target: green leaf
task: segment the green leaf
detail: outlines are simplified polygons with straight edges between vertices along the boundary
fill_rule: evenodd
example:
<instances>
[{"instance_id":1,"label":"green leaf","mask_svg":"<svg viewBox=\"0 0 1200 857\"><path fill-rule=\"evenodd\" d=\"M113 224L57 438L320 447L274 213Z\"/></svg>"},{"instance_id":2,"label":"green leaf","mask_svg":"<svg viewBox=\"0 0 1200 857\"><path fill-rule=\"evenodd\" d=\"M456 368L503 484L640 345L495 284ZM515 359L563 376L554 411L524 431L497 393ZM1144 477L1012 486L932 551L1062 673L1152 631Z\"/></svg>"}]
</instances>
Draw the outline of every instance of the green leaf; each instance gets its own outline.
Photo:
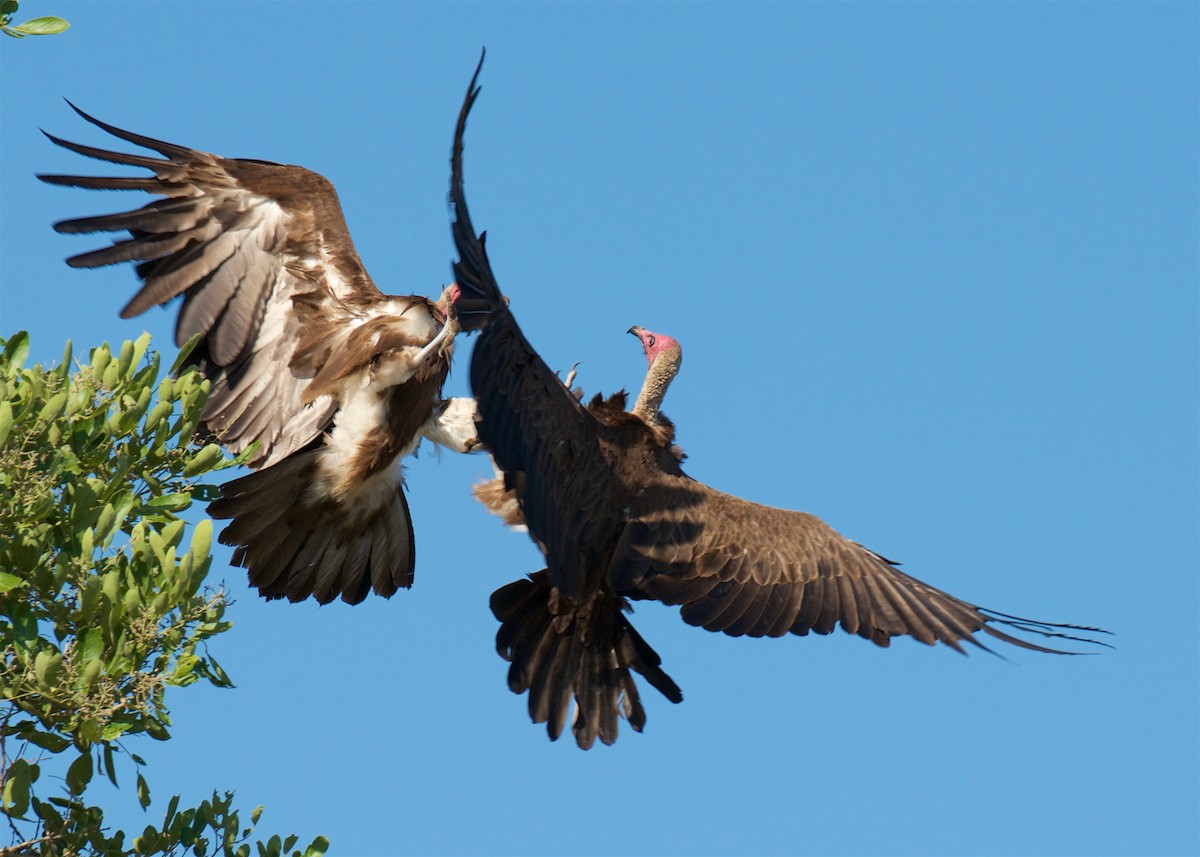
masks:
<instances>
[{"instance_id":1,"label":"green leaf","mask_svg":"<svg viewBox=\"0 0 1200 857\"><path fill-rule=\"evenodd\" d=\"M59 365L55 371L55 373L60 379L65 380L69 375L70 367L73 354L73 346L72 341L68 339L65 345L63 355ZM33 19L36 20L44 20L42 19ZM67 22L63 21L64 25Z\"/></svg>"},{"instance_id":2,"label":"green leaf","mask_svg":"<svg viewBox=\"0 0 1200 857\"><path fill-rule=\"evenodd\" d=\"M93 376L98 379L102 377L111 359L111 351L106 342L105 344L92 350L90 357L90 366Z\"/></svg>"},{"instance_id":3,"label":"green leaf","mask_svg":"<svg viewBox=\"0 0 1200 857\"><path fill-rule=\"evenodd\" d=\"M114 378L114 383L118 378L127 376L133 363L133 356L134 346L133 342L126 340L122 345L118 353L116 375ZM108 371L106 373L105 380L107 385Z\"/></svg>"},{"instance_id":4,"label":"green leaf","mask_svg":"<svg viewBox=\"0 0 1200 857\"><path fill-rule=\"evenodd\" d=\"M126 733L133 729L137 725L135 722L127 720L113 720L103 726L101 734L101 740L107 742L116 740Z\"/></svg>"},{"instance_id":5,"label":"green leaf","mask_svg":"<svg viewBox=\"0 0 1200 857\"><path fill-rule=\"evenodd\" d=\"M117 601L121 577L119 572L115 569L108 572L102 577L101 582L102 592L107 599L114 604Z\"/></svg>"},{"instance_id":6,"label":"green leaf","mask_svg":"<svg viewBox=\"0 0 1200 857\"><path fill-rule=\"evenodd\" d=\"M184 529L186 523L182 520L177 520L168 524L161 529L160 534L165 546L172 547L177 546L180 542Z\"/></svg>"},{"instance_id":7,"label":"green leaf","mask_svg":"<svg viewBox=\"0 0 1200 857\"><path fill-rule=\"evenodd\" d=\"M216 660L210 653L207 658L207 661L211 670L210 679L210 683L218 687L232 688L236 687L228 675Z\"/></svg>"},{"instance_id":8,"label":"green leaf","mask_svg":"<svg viewBox=\"0 0 1200 857\"><path fill-rule=\"evenodd\" d=\"M224 458L221 446L215 443L210 443L197 452L187 463L183 470L183 476L189 478L209 471Z\"/></svg>"},{"instance_id":9,"label":"green leaf","mask_svg":"<svg viewBox=\"0 0 1200 857\"><path fill-rule=\"evenodd\" d=\"M4 0L4 2L0 3L0 15L10 15L16 12L19 6L19 0Z\"/></svg>"},{"instance_id":10,"label":"green leaf","mask_svg":"<svg viewBox=\"0 0 1200 857\"><path fill-rule=\"evenodd\" d=\"M37 621L29 604L19 602L11 606L8 617L11 623L14 642L18 651L28 651L34 642L39 639Z\"/></svg>"},{"instance_id":11,"label":"green leaf","mask_svg":"<svg viewBox=\"0 0 1200 857\"><path fill-rule=\"evenodd\" d=\"M36 779L37 768L24 760L19 758L9 766L3 788L2 799L3 811L10 816L23 817L29 808L31 783Z\"/></svg>"},{"instance_id":12,"label":"green leaf","mask_svg":"<svg viewBox=\"0 0 1200 857\"><path fill-rule=\"evenodd\" d=\"M81 591L78 612L78 619L82 625L90 622L98 604L102 586L100 577L92 574L81 587ZM98 628L92 627L87 629L83 635L85 639L93 632L99 632Z\"/></svg>"},{"instance_id":13,"label":"green leaf","mask_svg":"<svg viewBox=\"0 0 1200 857\"><path fill-rule=\"evenodd\" d=\"M197 333L181 346L177 355L169 370L170 375L175 376L186 363L192 352L202 337L202 334Z\"/></svg>"},{"instance_id":14,"label":"green leaf","mask_svg":"<svg viewBox=\"0 0 1200 857\"><path fill-rule=\"evenodd\" d=\"M0 447L2 449L10 433L14 420L12 405L9 401L0 402Z\"/></svg>"},{"instance_id":15,"label":"green leaf","mask_svg":"<svg viewBox=\"0 0 1200 857\"><path fill-rule=\"evenodd\" d=\"M76 745L82 748L87 748L93 743L100 740L102 732L99 724L96 720L88 718L82 721L76 731Z\"/></svg>"},{"instance_id":16,"label":"green leaf","mask_svg":"<svg viewBox=\"0 0 1200 857\"><path fill-rule=\"evenodd\" d=\"M71 764L66 775L66 782L72 795L77 796L82 794L91 780L94 773L94 763L90 752L85 751Z\"/></svg>"},{"instance_id":17,"label":"green leaf","mask_svg":"<svg viewBox=\"0 0 1200 857\"><path fill-rule=\"evenodd\" d=\"M164 818L163 830L166 830L170 827L176 813L180 799L180 795L175 795L170 798Z\"/></svg>"},{"instance_id":18,"label":"green leaf","mask_svg":"<svg viewBox=\"0 0 1200 857\"><path fill-rule=\"evenodd\" d=\"M92 556L95 548L94 541L94 530L90 527L86 527L80 534L79 556L84 563L88 563L92 560Z\"/></svg>"},{"instance_id":19,"label":"green leaf","mask_svg":"<svg viewBox=\"0 0 1200 857\"><path fill-rule=\"evenodd\" d=\"M179 658L172 673L167 679L168 683L175 686L185 686L194 682L197 677L194 673L195 668L199 662L199 658L194 654L186 654Z\"/></svg>"},{"instance_id":20,"label":"green leaf","mask_svg":"<svg viewBox=\"0 0 1200 857\"><path fill-rule=\"evenodd\" d=\"M145 419L145 429L152 430L167 416L171 414L174 408L174 403L170 401L160 401L149 413Z\"/></svg>"},{"instance_id":21,"label":"green leaf","mask_svg":"<svg viewBox=\"0 0 1200 857\"><path fill-rule=\"evenodd\" d=\"M81 674L78 684L80 688L86 691L90 690L95 685L103 670L103 663L99 660L93 660L88 663Z\"/></svg>"},{"instance_id":22,"label":"green leaf","mask_svg":"<svg viewBox=\"0 0 1200 857\"><path fill-rule=\"evenodd\" d=\"M114 753L114 749L112 744L106 743L104 745L103 761L106 774L114 786L118 786L115 768ZM107 726L105 731L107 734Z\"/></svg>"},{"instance_id":23,"label":"green leaf","mask_svg":"<svg viewBox=\"0 0 1200 857\"><path fill-rule=\"evenodd\" d=\"M313 841L306 849L304 853L304 857L323 857L329 846L329 842L327 838L323 836L317 836Z\"/></svg>"},{"instance_id":24,"label":"green leaf","mask_svg":"<svg viewBox=\"0 0 1200 857\"><path fill-rule=\"evenodd\" d=\"M103 632L99 627L91 627L84 632L79 652L83 663L99 660L102 656L104 651Z\"/></svg>"},{"instance_id":25,"label":"green leaf","mask_svg":"<svg viewBox=\"0 0 1200 857\"><path fill-rule=\"evenodd\" d=\"M261 444L259 440L255 440L252 444L232 459L225 461L221 466L215 469L220 470L244 464L257 452Z\"/></svg>"},{"instance_id":26,"label":"green leaf","mask_svg":"<svg viewBox=\"0 0 1200 857\"><path fill-rule=\"evenodd\" d=\"M146 733L156 740L165 741L170 738L169 733L161 721L153 717L147 717L145 720Z\"/></svg>"},{"instance_id":27,"label":"green leaf","mask_svg":"<svg viewBox=\"0 0 1200 857\"><path fill-rule=\"evenodd\" d=\"M191 503L191 493L186 491L181 491L152 498L145 505L146 508L175 512L185 510Z\"/></svg>"},{"instance_id":28,"label":"green leaf","mask_svg":"<svg viewBox=\"0 0 1200 857\"><path fill-rule=\"evenodd\" d=\"M133 374L145 354L151 340L151 336L148 332L144 332L133 344L131 359L129 365L123 372L128 380L133 377ZM124 347L122 350L122 356L124 356Z\"/></svg>"},{"instance_id":29,"label":"green leaf","mask_svg":"<svg viewBox=\"0 0 1200 857\"><path fill-rule=\"evenodd\" d=\"M21 586L24 586L28 583L23 579L15 575L5 572L0 572L0 595Z\"/></svg>"},{"instance_id":30,"label":"green leaf","mask_svg":"<svg viewBox=\"0 0 1200 857\"><path fill-rule=\"evenodd\" d=\"M98 539L102 545L110 535L116 520L116 510L112 504L108 503L103 508L100 513L94 529L94 540Z\"/></svg>"},{"instance_id":31,"label":"green leaf","mask_svg":"<svg viewBox=\"0 0 1200 857\"><path fill-rule=\"evenodd\" d=\"M31 802L34 810L39 819L43 822L48 833L59 833L65 826L65 821L62 816L53 807L50 803L42 801L34 797Z\"/></svg>"},{"instance_id":32,"label":"green leaf","mask_svg":"<svg viewBox=\"0 0 1200 857\"><path fill-rule=\"evenodd\" d=\"M212 541L212 521L206 518L197 523L193 531L189 553L198 561L208 557L210 553Z\"/></svg>"},{"instance_id":33,"label":"green leaf","mask_svg":"<svg viewBox=\"0 0 1200 857\"><path fill-rule=\"evenodd\" d=\"M38 417L38 421L47 422L57 417L65 407L68 395L67 391L61 391L49 399L42 409Z\"/></svg>"},{"instance_id":34,"label":"green leaf","mask_svg":"<svg viewBox=\"0 0 1200 857\"><path fill-rule=\"evenodd\" d=\"M140 771L137 775L137 787L136 785L138 799L140 804L143 809L147 808L151 802L149 785Z\"/></svg>"},{"instance_id":35,"label":"green leaf","mask_svg":"<svg viewBox=\"0 0 1200 857\"><path fill-rule=\"evenodd\" d=\"M27 741L37 746L54 753L59 753L67 749L71 744L70 740L60 735L41 731L31 727L18 733L20 740Z\"/></svg>"},{"instance_id":36,"label":"green leaf","mask_svg":"<svg viewBox=\"0 0 1200 857\"><path fill-rule=\"evenodd\" d=\"M222 495L220 486L201 484L193 484L191 492L194 500L204 503L209 503L219 499Z\"/></svg>"},{"instance_id":37,"label":"green leaf","mask_svg":"<svg viewBox=\"0 0 1200 857\"><path fill-rule=\"evenodd\" d=\"M8 340L5 345L4 359L6 374L9 378L15 378L21 370L30 350L30 340L27 331L20 331Z\"/></svg>"},{"instance_id":38,"label":"green leaf","mask_svg":"<svg viewBox=\"0 0 1200 857\"><path fill-rule=\"evenodd\" d=\"M25 35L39 35L56 34L66 31L70 25L66 20L53 16L47 16L29 20L18 26L10 28Z\"/></svg>"},{"instance_id":39,"label":"green leaf","mask_svg":"<svg viewBox=\"0 0 1200 857\"><path fill-rule=\"evenodd\" d=\"M111 360L106 364L101 377L101 382L105 389L114 389L121 377L121 370L120 355L116 361Z\"/></svg>"},{"instance_id":40,"label":"green leaf","mask_svg":"<svg viewBox=\"0 0 1200 857\"><path fill-rule=\"evenodd\" d=\"M56 651L44 649L37 654L34 661L35 671L35 677L39 685L46 687L53 687L57 682L62 663L62 655Z\"/></svg>"}]
</instances>

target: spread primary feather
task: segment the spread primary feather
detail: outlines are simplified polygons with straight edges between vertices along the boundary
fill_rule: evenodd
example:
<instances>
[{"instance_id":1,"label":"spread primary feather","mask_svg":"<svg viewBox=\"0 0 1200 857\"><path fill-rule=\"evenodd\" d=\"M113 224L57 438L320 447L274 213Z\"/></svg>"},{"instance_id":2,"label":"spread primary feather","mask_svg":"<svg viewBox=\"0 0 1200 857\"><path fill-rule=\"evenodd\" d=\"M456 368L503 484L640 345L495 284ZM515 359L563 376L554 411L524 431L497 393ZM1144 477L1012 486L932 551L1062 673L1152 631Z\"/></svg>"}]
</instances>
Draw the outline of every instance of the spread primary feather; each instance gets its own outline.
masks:
<instances>
[{"instance_id":1,"label":"spread primary feather","mask_svg":"<svg viewBox=\"0 0 1200 857\"><path fill-rule=\"evenodd\" d=\"M373 283L357 255L331 182L308 169L268 162L226 158L123 131L76 110L84 119L125 141L159 152L164 158L114 152L50 137L54 143L85 156L149 170L150 178L125 178L43 175L43 181L76 188L141 190L163 197L133 211L64 221L55 226L62 233L127 232L110 246L68 259L77 268L135 261L142 285L121 313L125 318L182 296L175 334L180 345L198 333L200 341L193 355L212 385L202 416L202 428L236 454L257 446L247 461L255 472L227 484L209 514L231 521L221 535L260 592L270 598L360 601L370 590L387 597L413 581L415 555L401 462L425 437L462 452L476 445L472 400L446 401L441 396L458 328L448 290L436 301L419 296L386 296Z\"/></svg>"}]
</instances>

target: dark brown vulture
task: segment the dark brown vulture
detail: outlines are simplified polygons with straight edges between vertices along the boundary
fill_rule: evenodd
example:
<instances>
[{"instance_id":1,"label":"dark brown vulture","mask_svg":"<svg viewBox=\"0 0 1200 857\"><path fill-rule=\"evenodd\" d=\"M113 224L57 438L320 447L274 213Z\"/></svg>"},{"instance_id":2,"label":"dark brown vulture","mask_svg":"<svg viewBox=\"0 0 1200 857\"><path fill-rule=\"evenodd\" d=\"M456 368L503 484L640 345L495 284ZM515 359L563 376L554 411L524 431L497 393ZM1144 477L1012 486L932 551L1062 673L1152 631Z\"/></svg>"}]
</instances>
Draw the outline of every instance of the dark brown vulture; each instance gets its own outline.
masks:
<instances>
[{"instance_id":1,"label":"dark brown vulture","mask_svg":"<svg viewBox=\"0 0 1200 857\"><path fill-rule=\"evenodd\" d=\"M508 683L514 693L529 692L529 715L557 739L573 710L572 728L579 747L614 742L621 714L640 732L646 720L631 669L674 702L682 701L680 690L660 667L661 659L625 618L630 599L652 599L680 607L685 622L734 636L831 634L837 625L886 648L893 636L908 635L926 644L943 643L962 653L964 642L985 649L976 632L1035 651L1067 654L1010 635L998 626L1042 636L1080 639L1065 632L1099 630L1025 620L983 609L905 575L892 562L837 533L814 515L764 506L723 493L688 477L682 470L672 424L658 412L668 385L680 367L681 351L676 340L635 327L650 365L644 385L630 412L623 393L583 406L530 346L498 289L485 249L470 220L462 184L462 139L467 116L477 94L477 70L459 116L452 157L453 236L460 259L453 270L463 295L488 304L471 360L470 379L479 411L478 434L504 474L504 488L517 499L525 526L544 556L547 568L495 591L490 604L501 625L496 648L510 664ZM463 306L459 315L480 314Z\"/></svg>"},{"instance_id":2,"label":"dark brown vulture","mask_svg":"<svg viewBox=\"0 0 1200 857\"><path fill-rule=\"evenodd\" d=\"M425 438L463 452L475 444L472 400L441 398L458 328L449 289L435 302L421 296L385 296L373 283L356 253L332 183L308 169L256 160L229 159L120 130L75 109L85 120L124 140L158 152L163 158L97 149L46 135L56 144L87 157L150 170L150 177L39 176L48 183L93 189L145 191L163 197L134 211L62 221L54 226L61 233L128 232L129 236L105 248L68 258L71 267L90 268L133 260L143 284L121 313L125 319L182 296L175 333L178 344L200 335L193 357L212 384L201 427L236 454L258 443L248 462L256 471L227 483L209 511L213 517L231 520L219 540L235 547L234 562L248 569L251 584L268 598L361 601L371 589L385 597L413 583L415 544L399 461Z\"/></svg>"}]
</instances>

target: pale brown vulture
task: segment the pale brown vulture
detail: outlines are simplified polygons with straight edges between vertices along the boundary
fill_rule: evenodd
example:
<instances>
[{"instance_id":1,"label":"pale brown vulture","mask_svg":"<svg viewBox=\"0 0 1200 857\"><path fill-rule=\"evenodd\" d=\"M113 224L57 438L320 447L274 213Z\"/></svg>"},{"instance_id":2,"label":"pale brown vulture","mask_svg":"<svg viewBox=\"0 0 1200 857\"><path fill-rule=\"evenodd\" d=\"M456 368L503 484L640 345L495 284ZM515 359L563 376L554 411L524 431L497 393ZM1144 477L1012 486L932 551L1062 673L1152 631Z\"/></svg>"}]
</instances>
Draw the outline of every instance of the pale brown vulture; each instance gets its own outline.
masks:
<instances>
[{"instance_id":1,"label":"pale brown vulture","mask_svg":"<svg viewBox=\"0 0 1200 857\"><path fill-rule=\"evenodd\" d=\"M232 519L219 539L236 547L234 562L247 568L251 584L268 598L361 601L371 589L385 597L413 583L415 555L414 536L399 462L425 438L462 452L475 444L471 399L441 399L458 329L449 289L436 302L421 296L386 296L375 286L357 255L332 183L308 169L263 161L226 158L127 132L102 122L75 108L83 119L126 141L159 152L164 158L96 149L47 135L54 143L87 157L150 170L150 177L39 176L48 183L93 189L143 191L164 197L134 211L62 221L54 226L61 233L128 232L129 236L105 248L68 258L71 267L91 268L133 260L143 284L120 314L126 319L181 296L176 331L177 343L201 336L193 356L212 384L200 426L236 454L258 443L248 462L256 471L227 483L209 511L214 518Z\"/></svg>"},{"instance_id":2,"label":"pale brown vulture","mask_svg":"<svg viewBox=\"0 0 1200 857\"><path fill-rule=\"evenodd\" d=\"M904 634L929 645L939 641L962 653L964 642L985 649L976 632L1028 649L1067 654L1010 636L997 625L1046 637L1078 639L1065 632L1099 630L1026 620L982 609L903 574L892 562L839 534L813 515L759 505L712 489L683 473L672 425L658 410L668 385L680 367L681 351L676 340L635 327L650 365L644 385L631 412L622 393L583 406L530 346L498 289L484 246L471 224L462 184L462 139L467 116L477 94L477 70L459 116L452 156L453 235L460 259L453 268L462 294L489 305L470 364L470 380L479 411L478 433L504 475L504 487L516 497L525 526L544 556L546 568L494 592L490 604L500 623L497 651L511 663L507 682L514 693L529 692L529 715L557 739L574 707L572 729L579 747L615 741L620 714L639 732L646 719L630 669L640 674L674 703L683 699L679 689L660 667L661 659L625 618L629 599L652 599L680 607L685 622L734 636L829 634L838 625L881 646ZM480 314L464 306L459 315Z\"/></svg>"}]
</instances>

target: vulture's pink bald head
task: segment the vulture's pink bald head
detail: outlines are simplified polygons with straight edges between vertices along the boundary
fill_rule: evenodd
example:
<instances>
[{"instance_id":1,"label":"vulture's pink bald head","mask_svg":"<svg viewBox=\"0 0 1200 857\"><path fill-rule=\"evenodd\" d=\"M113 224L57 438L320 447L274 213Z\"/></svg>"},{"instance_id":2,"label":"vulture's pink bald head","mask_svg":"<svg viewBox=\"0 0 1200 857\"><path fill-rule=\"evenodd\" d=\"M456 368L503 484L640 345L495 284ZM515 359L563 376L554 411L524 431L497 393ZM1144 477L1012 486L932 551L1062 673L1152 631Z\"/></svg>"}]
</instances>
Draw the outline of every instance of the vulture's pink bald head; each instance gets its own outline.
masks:
<instances>
[{"instance_id":1,"label":"vulture's pink bald head","mask_svg":"<svg viewBox=\"0 0 1200 857\"><path fill-rule=\"evenodd\" d=\"M448 287L444 287L441 295L434 305L435 311L443 320L449 317L450 309L456 307L457 303L461 297L461 291L457 283L451 283Z\"/></svg>"},{"instance_id":2,"label":"vulture's pink bald head","mask_svg":"<svg viewBox=\"0 0 1200 857\"><path fill-rule=\"evenodd\" d=\"M638 326L630 327L628 332L637 336L641 341L649 365L653 365L659 354L672 350L681 353L681 347L677 340L664 334L655 333Z\"/></svg>"}]
</instances>

